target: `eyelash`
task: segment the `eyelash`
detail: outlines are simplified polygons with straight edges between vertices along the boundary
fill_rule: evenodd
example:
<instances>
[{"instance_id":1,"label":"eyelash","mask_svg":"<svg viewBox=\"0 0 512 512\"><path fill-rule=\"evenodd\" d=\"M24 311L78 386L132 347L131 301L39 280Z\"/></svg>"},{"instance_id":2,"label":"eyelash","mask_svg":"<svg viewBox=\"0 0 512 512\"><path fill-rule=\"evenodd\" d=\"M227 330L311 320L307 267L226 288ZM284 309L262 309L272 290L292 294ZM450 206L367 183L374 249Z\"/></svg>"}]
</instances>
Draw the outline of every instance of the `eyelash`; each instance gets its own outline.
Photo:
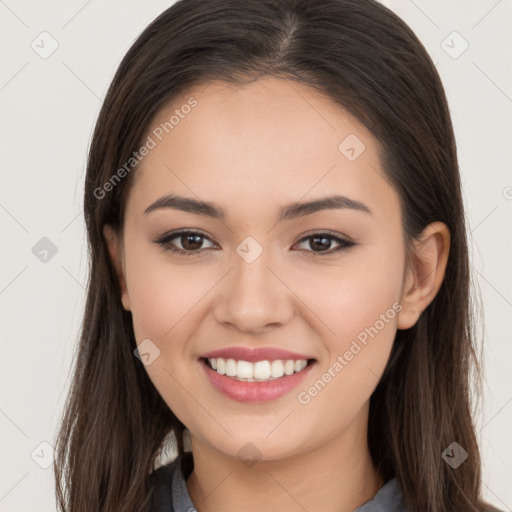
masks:
<instances>
[{"instance_id":1,"label":"eyelash","mask_svg":"<svg viewBox=\"0 0 512 512\"><path fill-rule=\"evenodd\" d=\"M180 231L168 233L152 241L153 242L176 254L187 256L197 256L206 249L201 249L192 251L188 251L180 249L171 245L170 242L176 238L189 234L196 235L209 241L214 243L212 239L206 235L200 232L192 230L184 230ZM350 240L344 239L338 236L328 232L316 232L301 238L297 243L301 243L310 239L322 237L332 240L340 244L338 248L331 250L321 252L307 251L312 253L313 257L321 257L349 249L357 244Z\"/></svg>"}]
</instances>

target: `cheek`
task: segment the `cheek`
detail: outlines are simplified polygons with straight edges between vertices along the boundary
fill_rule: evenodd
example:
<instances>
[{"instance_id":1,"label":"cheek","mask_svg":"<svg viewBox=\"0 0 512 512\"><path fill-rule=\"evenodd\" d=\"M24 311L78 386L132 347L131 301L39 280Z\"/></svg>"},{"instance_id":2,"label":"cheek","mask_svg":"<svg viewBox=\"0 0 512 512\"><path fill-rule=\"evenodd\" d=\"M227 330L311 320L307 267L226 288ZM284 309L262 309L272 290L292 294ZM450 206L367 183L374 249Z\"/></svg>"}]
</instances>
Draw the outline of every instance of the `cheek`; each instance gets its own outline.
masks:
<instances>
[{"instance_id":1,"label":"cheek","mask_svg":"<svg viewBox=\"0 0 512 512\"><path fill-rule=\"evenodd\" d=\"M211 275L201 275L191 266L181 266L173 265L161 254L156 251L144 251L140 248L134 247L131 253L127 251L126 264L127 286L129 295L135 333L137 341L146 338L162 340L171 333L176 340L177 333L184 322L193 311L194 307L215 283Z\"/></svg>"},{"instance_id":2,"label":"cheek","mask_svg":"<svg viewBox=\"0 0 512 512\"><path fill-rule=\"evenodd\" d=\"M401 295L403 264L400 255L383 246L375 246L367 250L358 252L345 260L342 265L325 267L321 266L308 272L309 278L304 280L300 269L295 276L289 274L289 282L295 280L294 289L315 315L311 317L320 331L325 335L326 345L331 355L340 351L361 333L375 325L381 330L387 330L388 323L396 323L397 306L393 307L398 301ZM380 320L384 316L385 326Z\"/></svg>"},{"instance_id":3,"label":"cheek","mask_svg":"<svg viewBox=\"0 0 512 512\"><path fill-rule=\"evenodd\" d=\"M310 412L323 410L333 418L352 417L369 398L385 369L395 338L398 314L401 309L399 301L402 283L403 262L399 254L387 250L382 246L369 251L349 265L348 258L346 267L337 269L327 278L320 278L320 273L303 285L301 293L308 297L308 305L319 315L316 324L324 332L323 344L325 349L318 370L301 389L304 394L301 403L310 405Z\"/></svg>"},{"instance_id":4,"label":"cheek","mask_svg":"<svg viewBox=\"0 0 512 512\"><path fill-rule=\"evenodd\" d=\"M193 308L199 306L200 300L215 283L211 275L202 278L190 267L171 265L162 254L134 245L126 253L126 264L127 287L129 293L135 338L138 343L146 339L151 340L158 349L158 356L144 367L149 377L164 400L178 418L187 425L194 424L194 408L190 408L190 396L185 390L192 392L199 376L194 374L198 369L195 365L183 364L187 357L187 341L197 326Z\"/></svg>"},{"instance_id":5,"label":"cheek","mask_svg":"<svg viewBox=\"0 0 512 512\"><path fill-rule=\"evenodd\" d=\"M368 402L386 367L396 334L396 324L401 305L394 299L399 295L392 293L393 287L388 287L385 292L369 294L361 292L367 288L364 286L353 289L348 286L344 293L340 292L336 295L332 295L328 304L330 309L323 309L326 313L325 320L334 332L326 335L323 341L327 353L319 362L317 371L309 377L297 391L298 413L308 425L310 430L328 437L347 427Z\"/></svg>"}]
</instances>

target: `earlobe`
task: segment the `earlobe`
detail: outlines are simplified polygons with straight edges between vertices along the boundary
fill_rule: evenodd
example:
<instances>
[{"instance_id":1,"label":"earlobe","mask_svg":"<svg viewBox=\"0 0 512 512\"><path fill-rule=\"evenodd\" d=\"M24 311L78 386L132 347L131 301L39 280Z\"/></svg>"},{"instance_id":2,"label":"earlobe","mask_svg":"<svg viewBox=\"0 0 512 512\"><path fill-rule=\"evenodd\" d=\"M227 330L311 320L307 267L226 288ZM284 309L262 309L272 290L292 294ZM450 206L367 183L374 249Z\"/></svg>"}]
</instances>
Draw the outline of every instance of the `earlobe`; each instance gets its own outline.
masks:
<instances>
[{"instance_id":1,"label":"earlobe","mask_svg":"<svg viewBox=\"0 0 512 512\"><path fill-rule=\"evenodd\" d=\"M114 267L117 276L121 291L121 301L125 310L130 310L130 305L129 296L127 290L124 272L124 266L121 242L118 233L109 225L103 225L103 233L107 246L111 261Z\"/></svg>"},{"instance_id":2,"label":"earlobe","mask_svg":"<svg viewBox=\"0 0 512 512\"><path fill-rule=\"evenodd\" d=\"M450 233L448 227L443 222L434 222L427 226L420 237L414 241L414 247L404 281L403 292L401 301L402 309L398 316L397 329L407 329L415 325L421 314L435 298L444 279L450 246Z\"/></svg>"}]
</instances>

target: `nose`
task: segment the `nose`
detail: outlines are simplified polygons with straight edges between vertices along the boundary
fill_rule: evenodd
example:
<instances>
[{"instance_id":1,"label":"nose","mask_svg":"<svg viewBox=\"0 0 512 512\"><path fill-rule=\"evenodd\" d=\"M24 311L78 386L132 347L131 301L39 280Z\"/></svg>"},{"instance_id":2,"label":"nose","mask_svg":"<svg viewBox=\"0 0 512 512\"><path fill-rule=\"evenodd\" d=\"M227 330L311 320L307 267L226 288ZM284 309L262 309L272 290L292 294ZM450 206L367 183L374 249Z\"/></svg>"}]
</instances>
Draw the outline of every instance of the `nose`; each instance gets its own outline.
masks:
<instances>
[{"instance_id":1,"label":"nose","mask_svg":"<svg viewBox=\"0 0 512 512\"><path fill-rule=\"evenodd\" d=\"M272 327L282 326L289 322L294 313L294 294L286 284L286 279L281 275L278 267L270 261L265 250L261 255L254 261L248 262L237 255L233 258L234 266L225 278L218 290L218 295L214 308L214 317L219 323L231 328L235 328L241 332L257 334L262 333Z\"/></svg>"}]
</instances>

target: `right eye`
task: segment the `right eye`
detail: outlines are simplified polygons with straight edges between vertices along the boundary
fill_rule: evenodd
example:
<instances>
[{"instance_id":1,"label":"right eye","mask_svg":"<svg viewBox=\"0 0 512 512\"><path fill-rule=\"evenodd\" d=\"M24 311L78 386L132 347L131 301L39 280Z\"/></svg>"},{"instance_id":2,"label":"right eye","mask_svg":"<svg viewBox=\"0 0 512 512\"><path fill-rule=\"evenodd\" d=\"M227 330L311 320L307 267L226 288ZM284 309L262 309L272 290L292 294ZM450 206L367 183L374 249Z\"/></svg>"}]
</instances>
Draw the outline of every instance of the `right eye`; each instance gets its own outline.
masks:
<instances>
[{"instance_id":1,"label":"right eye","mask_svg":"<svg viewBox=\"0 0 512 512\"><path fill-rule=\"evenodd\" d=\"M188 230L183 230L179 231L175 231L164 235L153 241L161 246L165 249L177 254L188 256L195 256L200 254L205 250L200 246L204 243L204 239L214 243L208 236L201 232ZM176 238L181 246L182 247L177 247L173 242Z\"/></svg>"}]
</instances>

